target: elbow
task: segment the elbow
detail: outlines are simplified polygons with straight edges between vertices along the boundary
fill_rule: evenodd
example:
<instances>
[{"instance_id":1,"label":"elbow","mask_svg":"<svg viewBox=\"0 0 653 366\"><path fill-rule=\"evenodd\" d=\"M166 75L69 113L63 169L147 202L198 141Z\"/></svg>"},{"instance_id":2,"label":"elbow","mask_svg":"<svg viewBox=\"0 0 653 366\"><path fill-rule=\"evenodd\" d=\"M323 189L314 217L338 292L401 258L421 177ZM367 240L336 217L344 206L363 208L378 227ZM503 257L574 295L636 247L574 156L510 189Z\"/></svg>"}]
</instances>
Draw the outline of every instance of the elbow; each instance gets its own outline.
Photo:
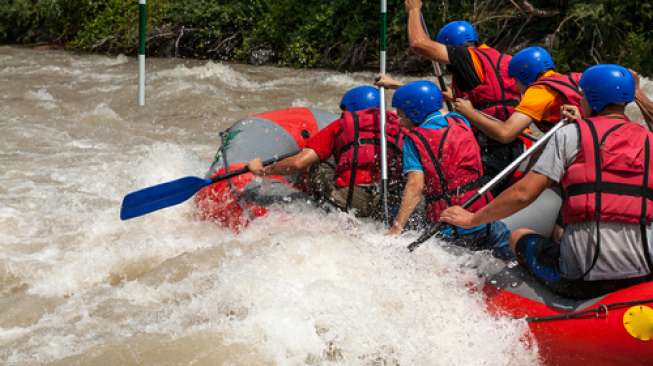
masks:
<instances>
[{"instance_id":1,"label":"elbow","mask_svg":"<svg viewBox=\"0 0 653 366\"><path fill-rule=\"evenodd\" d=\"M501 130L498 135L497 137L497 141L503 144L508 144L513 142L516 138L516 136L512 133L508 131Z\"/></svg>"},{"instance_id":2,"label":"elbow","mask_svg":"<svg viewBox=\"0 0 653 366\"><path fill-rule=\"evenodd\" d=\"M518 203L520 207L525 207L534 201L537 196L532 190L530 190L520 182L515 185L515 190L514 199Z\"/></svg>"},{"instance_id":3,"label":"elbow","mask_svg":"<svg viewBox=\"0 0 653 366\"><path fill-rule=\"evenodd\" d=\"M407 188L409 194L415 196L420 196L422 195L424 190L424 186L425 186L423 181L412 181L414 182L409 182L409 183L406 188Z\"/></svg>"},{"instance_id":4,"label":"elbow","mask_svg":"<svg viewBox=\"0 0 653 366\"><path fill-rule=\"evenodd\" d=\"M425 186L423 182L421 182L415 185L415 194L421 196L423 193Z\"/></svg>"},{"instance_id":5,"label":"elbow","mask_svg":"<svg viewBox=\"0 0 653 366\"><path fill-rule=\"evenodd\" d=\"M426 48L426 43L424 39L416 37L409 39L409 46L412 51L419 54L423 54L425 52Z\"/></svg>"},{"instance_id":6,"label":"elbow","mask_svg":"<svg viewBox=\"0 0 653 366\"><path fill-rule=\"evenodd\" d=\"M291 164L291 169L295 172L297 172L305 170L308 166L303 159L293 159L292 163Z\"/></svg>"}]
</instances>

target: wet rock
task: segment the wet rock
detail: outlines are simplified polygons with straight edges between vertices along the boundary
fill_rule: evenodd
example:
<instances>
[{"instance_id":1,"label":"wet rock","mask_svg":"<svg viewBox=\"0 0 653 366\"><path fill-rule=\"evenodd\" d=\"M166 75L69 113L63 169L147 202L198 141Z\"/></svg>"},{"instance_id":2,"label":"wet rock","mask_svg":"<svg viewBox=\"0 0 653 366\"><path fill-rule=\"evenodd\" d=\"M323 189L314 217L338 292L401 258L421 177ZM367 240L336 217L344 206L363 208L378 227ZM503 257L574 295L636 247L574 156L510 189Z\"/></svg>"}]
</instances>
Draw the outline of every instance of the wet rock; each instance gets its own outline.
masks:
<instances>
[{"instance_id":1,"label":"wet rock","mask_svg":"<svg viewBox=\"0 0 653 366\"><path fill-rule=\"evenodd\" d=\"M270 63L274 58L276 56L273 50L268 48L261 48L252 51L250 55L249 62L255 65L260 65Z\"/></svg>"}]
</instances>

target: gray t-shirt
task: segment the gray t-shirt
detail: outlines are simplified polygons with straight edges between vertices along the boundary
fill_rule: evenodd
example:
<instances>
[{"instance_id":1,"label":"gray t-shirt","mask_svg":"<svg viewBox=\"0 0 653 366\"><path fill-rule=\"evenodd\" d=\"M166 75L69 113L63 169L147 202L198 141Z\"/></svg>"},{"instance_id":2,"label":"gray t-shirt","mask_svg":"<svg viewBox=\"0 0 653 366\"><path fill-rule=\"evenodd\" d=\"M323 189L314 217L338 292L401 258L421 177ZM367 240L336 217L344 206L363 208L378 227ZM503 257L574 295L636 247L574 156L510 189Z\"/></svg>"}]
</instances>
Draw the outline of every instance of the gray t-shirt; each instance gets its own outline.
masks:
<instances>
[{"instance_id":1,"label":"gray t-shirt","mask_svg":"<svg viewBox=\"0 0 653 366\"><path fill-rule=\"evenodd\" d=\"M600 255L595 266L584 280L600 280L615 279L644 276L649 273L641 238L640 226L635 224L626 224L611 222L601 222L599 226L601 241ZM566 226L561 241L561 254L559 264L563 276L570 279L577 279L588 270L592 263L596 249L597 230L595 222L582 222ZM558 130L547 144L532 170L546 176L552 180L559 183L565 175L565 171L574 161L579 150L579 133L576 124L570 124ZM653 226L649 225L647 230L649 253L653 253L653 247L651 241L653 237Z\"/></svg>"}]
</instances>

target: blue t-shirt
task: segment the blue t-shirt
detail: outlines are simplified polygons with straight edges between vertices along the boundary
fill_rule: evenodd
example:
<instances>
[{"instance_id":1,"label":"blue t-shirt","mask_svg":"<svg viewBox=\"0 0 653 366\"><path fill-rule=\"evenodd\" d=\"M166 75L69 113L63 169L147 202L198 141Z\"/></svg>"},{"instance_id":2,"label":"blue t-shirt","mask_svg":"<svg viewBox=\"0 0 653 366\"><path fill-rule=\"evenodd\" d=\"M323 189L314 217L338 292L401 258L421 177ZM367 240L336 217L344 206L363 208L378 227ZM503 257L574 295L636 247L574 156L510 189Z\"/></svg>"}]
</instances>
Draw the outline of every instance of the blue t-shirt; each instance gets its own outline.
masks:
<instances>
[{"instance_id":1,"label":"blue t-shirt","mask_svg":"<svg viewBox=\"0 0 653 366\"><path fill-rule=\"evenodd\" d=\"M419 172L423 172L423 167L417 150L413 142L410 138L405 138L403 145L403 170L404 174L417 171ZM460 118L470 127L470 122L463 116L455 112L449 113L445 116L444 116L439 112L434 112L427 117L420 127L424 128L437 130L448 126L448 123L445 117L448 116L454 116ZM456 227L457 235L464 235L473 233L485 228L487 225L480 225L469 229ZM453 236L452 226L446 226L441 229L441 233L446 237L449 237Z\"/></svg>"}]
</instances>

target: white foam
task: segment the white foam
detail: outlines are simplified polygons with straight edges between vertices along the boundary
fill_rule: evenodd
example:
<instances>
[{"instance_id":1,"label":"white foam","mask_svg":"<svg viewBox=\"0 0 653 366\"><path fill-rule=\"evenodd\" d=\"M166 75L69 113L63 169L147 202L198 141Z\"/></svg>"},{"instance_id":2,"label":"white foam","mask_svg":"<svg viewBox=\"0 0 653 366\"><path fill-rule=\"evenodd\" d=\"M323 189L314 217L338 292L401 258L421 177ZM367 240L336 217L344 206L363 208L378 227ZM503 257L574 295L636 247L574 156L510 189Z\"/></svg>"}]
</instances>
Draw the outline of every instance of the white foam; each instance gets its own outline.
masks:
<instances>
[{"instance_id":1,"label":"white foam","mask_svg":"<svg viewBox=\"0 0 653 366\"><path fill-rule=\"evenodd\" d=\"M481 359L487 364L505 364L507 353L511 362L522 364L535 362L535 355L518 342L526 328L524 323L506 320L495 320L484 312L481 298L466 292L467 282L479 282L471 270L456 270L461 261L436 248L427 249L418 256L407 255L404 240L383 238L377 225L352 225L348 217L324 217L321 213L302 210L302 215L267 219L268 223L260 222L244 234L243 240L257 244L245 255L240 252L224 261L217 274L217 294L228 302L228 306L247 309L245 318L228 324L227 333L232 341L259 344L276 364L293 364L311 357L326 361L329 347L338 349L343 364L367 364L379 356L391 364L395 359L400 364L473 364ZM290 227L294 227L292 236L284 235Z\"/></svg>"},{"instance_id":2,"label":"white foam","mask_svg":"<svg viewBox=\"0 0 653 366\"><path fill-rule=\"evenodd\" d=\"M315 103L313 103L304 98L300 98L292 101L291 106L294 107L316 107Z\"/></svg>"},{"instance_id":3,"label":"white foam","mask_svg":"<svg viewBox=\"0 0 653 366\"><path fill-rule=\"evenodd\" d=\"M331 86L342 88L350 88L355 86L360 85L360 82L355 79L351 74L332 74L321 80L321 83L326 85ZM370 83L372 79L371 78L367 83Z\"/></svg>"},{"instance_id":4,"label":"white foam","mask_svg":"<svg viewBox=\"0 0 653 366\"><path fill-rule=\"evenodd\" d=\"M122 120L119 114L114 111L108 104L103 102L97 105L92 111L80 113L82 118L93 117L99 117L107 119L116 120Z\"/></svg>"},{"instance_id":5,"label":"white foam","mask_svg":"<svg viewBox=\"0 0 653 366\"><path fill-rule=\"evenodd\" d=\"M50 94L46 88L41 88L36 91L30 91L26 93L26 99L35 100L40 101L51 102L55 101L55 98Z\"/></svg>"},{"instance_id":6,"label":"white foam","mask_svg":"<svg viewBox=\"0 0 653 366\"><path fill-rule=\"evenodd\" d=\"M342 214L327 215L313 209L296 206L296 212L278 213L259 221L238 239L219 231L203 230L191 240L185 227L196 230L203 224L189 222L177 215L141 221L138 231L125 226L111 230L102 229L86 239L96 243L95 248L86 248L83 257L89 264L69 256L60 262L71 264L53 273L50 285L59 287L75 278L99 277L94 272L107 276L111 269L104 260L115 256L114 265L153 258L158 263L186 252L201 257L203 251L224 246L226 253L215 265L200 265L180 281L170 280L162 282L131 281L115 289L82 281L68 301L26 331L18 329L0 330L5 343L14 345L16 351L8 360L18 362L34 356L45 362L80 352L109 338L142 332L180 336L206 332L221 334L227 343L247 344L275 364L301 364L307 359L345 365L365 365L375 362L407 364L474 364L481 359L485 365L536 364L535 349L528 350L519 340L526 330L525 322L493 318L484 312L481 296L467 293L466 284L479 281L470 269L459 269L466 259L454 257L437 248L423 248L418 256L407 255L404 240L383 238L377 225L361 224ZM105 315L97 311L108 304L119 307ZM95 228L116 226L108 221L100 221ZM109 246L102 238L113 237L119 238ZM184 234L177 236L173 232L182 230ZM30 337L20 344L15 343L25 337ZM128 311L123 316L120 307Z\"/></svg>"},{"instance_id":7,"label":"white foam","mask_svg":"<svg viewBox=\"0 0 653 366\"><path fill-rule=\"evenodd\" d=\"M201 66L187 67L184 65L177 65L174 69L157 72L155 77L164 77L168 78L172 77L180 79L185 79L189 77L201 80L217 80L229 87L235 89L240 89L255 90L260 87L260 84L251 81L244 75L236 71L230 66L220 63L215 63L210 61Z\"/></svg>"},{"instance_id":8,"label":"white foam","mask_svg":"<svg viewBox=\"0 0 653 366\"><path fill-rule=\"evenodd\" d=\"M125 64L129 62L129 61L128 57L123 54L119 54L118 56L112 58L108 58L100 62L104 65L109 66L113 66Z\"/></svg>"},{"instance_id":9,"label":"white foam","mask_svg":"<svg viewBox=\"0 0 653 366\"><path fill-rule=\"evenodd\" d=\"M117 207L113 205L105 209L101 206L94 210L90 210L78 206L81 202L70 202L52 212L54 220L59 211L65 212L76 209L81 215L84 210L93 216L94 220L86 221L85 215L77 217L79 227L75 244L81 246L76 250L59 250L53 255L60 264L47 270L26 275L30 280L30 294L42 296L63 296L92 287L97 283L104 281L115 266L143 256L155 260L160 257L164 258L184 250L185 246L196 247L195 243L186 240L178 241L174 239L167 248L163 237L155 248L146 249L138 245L120 245L121 241L111 243L112 238L123 235L125 229L129 229L128 224L119 222ZM52 173L51 178L60 185L67 186L67 190L80 192L76 200L84 200L109 196L117 203L127 192L203 171L204 166L195 154L170 144L158 144L145 149L146 153L140 153L143 149L137 148L133 151L143 154L137 160L120 163L97 165L87 165L77 168L60 169ZM164 226L153 225L152 231L139 229L129 234L128 240L143 236L141 244L146 244L156 233L168 232L174 236L176 224L184 224L183 214L190 215L191 205L187 204L174 210L163 211L153 217L169 218L160 223ZM117 185L116 179L124 179L125 177L136 178L132 183L123 182ZM178 223L170 226L169 220ZM150 254L141 253L143 249ZM178 215L182 215L181 222ZM138 225L131 228L137 229Z\"/></svg>"}]
</instances>

